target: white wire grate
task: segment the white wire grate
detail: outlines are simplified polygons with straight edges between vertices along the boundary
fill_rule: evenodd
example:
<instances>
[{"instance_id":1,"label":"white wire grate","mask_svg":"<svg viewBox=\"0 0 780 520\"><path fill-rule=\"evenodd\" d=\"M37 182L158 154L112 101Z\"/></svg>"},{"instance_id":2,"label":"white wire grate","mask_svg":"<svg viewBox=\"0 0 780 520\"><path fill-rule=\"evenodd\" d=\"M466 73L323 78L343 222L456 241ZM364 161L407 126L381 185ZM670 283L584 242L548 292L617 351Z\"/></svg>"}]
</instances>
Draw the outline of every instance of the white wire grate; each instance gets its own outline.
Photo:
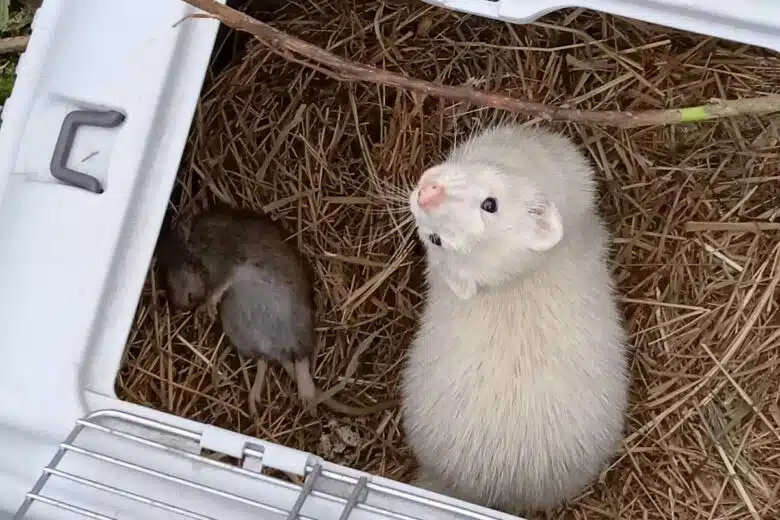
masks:
<instances>
[{"instance_id":1,"label":"white wire grate","mask_svg":"<svg viewBox=\"0 0 780 520\"><path fill-rule=\"evenodd\" d=\"M263 468L272 468L271 461L284 459L285 449L299 457L305 454L279 446L244 444L241 465L232 465L206 457L200 452L205 447L202 434L119 411L101 411L79 420L25 499L14 518L87 518L99 520L122 518L142 518L146 520L185 518L201 520L229 519L348 520L421 520L425 519L468 520L494 520L508 517L496 512L494 516L414 494L383 479L377 479L323 461L309 454L306 460L303 485L298 485L263 473ZM273 469L290 471L290 465ZM282 450L271 457L269 450Z\"/></svg>"}]
</instances>

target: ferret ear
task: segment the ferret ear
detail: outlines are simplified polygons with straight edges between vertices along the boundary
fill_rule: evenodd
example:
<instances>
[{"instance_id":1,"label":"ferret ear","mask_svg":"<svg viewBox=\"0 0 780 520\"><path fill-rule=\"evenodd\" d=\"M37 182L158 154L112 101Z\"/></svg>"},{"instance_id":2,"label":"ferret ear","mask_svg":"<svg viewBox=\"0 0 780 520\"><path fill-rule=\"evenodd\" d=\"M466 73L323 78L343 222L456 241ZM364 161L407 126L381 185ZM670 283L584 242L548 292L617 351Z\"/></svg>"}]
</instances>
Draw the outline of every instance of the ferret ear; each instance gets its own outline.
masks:
<instances>
[{"instance_id":1,"label":"ferret ear","mask_svg":"<svg viewBox=\"0 0 780 520\"><path fill-rule=\"evenodd\" d=\"M555 204L545 196L539 195L534 202L528 209L534 223L531 233L531 243L529 246L531 250L539 252L548 251L557 245L563 237L563 228L561 216Z\"/></svg>"},{"instance_id":2,"label":"ferret ear","mask_svg":"<svg viewBox=\"0 0 780 520\"><path fill-rule=\"evenodd\" d=\"M476 281L472 278L456 273L446 272L444 276L445 281L456 296L462 300L467 300L473 298L477 292L477 286Z\"/></svg>"}]
</instances>

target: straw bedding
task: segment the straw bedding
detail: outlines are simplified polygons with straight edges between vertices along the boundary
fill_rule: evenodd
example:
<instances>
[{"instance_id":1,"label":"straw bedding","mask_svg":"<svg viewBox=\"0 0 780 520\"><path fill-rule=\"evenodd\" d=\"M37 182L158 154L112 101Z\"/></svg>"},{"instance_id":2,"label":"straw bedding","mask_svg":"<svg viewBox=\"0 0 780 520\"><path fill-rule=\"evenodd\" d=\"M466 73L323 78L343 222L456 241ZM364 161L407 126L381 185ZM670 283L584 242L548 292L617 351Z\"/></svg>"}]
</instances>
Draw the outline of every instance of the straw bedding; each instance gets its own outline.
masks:
<instances>
[{"instance_id":1,"label":"straw bedding","mask_svg":"<svg viewBox=\"0 0 780 520\"><path fill-rule=\"evenodd\" d=\"M601 178L601 208L614 234L613 266L630 335L634 382L625 444L608 473L553 518L704 519L780 518L780 377L780 315L775 295L779 279L777 230L780 166L777 118L766 116L690 126L620 130L571 123L552 125L576 139L587 151ZM370 84L345 84L251 44L247 56L206 84L179 179L182 194L171 202L182 219L216 200L273 214L312 264L316 275L319 352L313 369L320 387L344 386L336 397L354 404L369 404L397 395L399 372L422 299L421 254L398 196L459 137L509 115L434 98L425 99ZM780 57L770 52L583 10L561 10L527 26L513 26L430 7L422 2L343 1L289 4L273 16L275 26L351 59L431 80L473 85L545 103L582 108L636 110L696 104L710 99L750 96L780 91ZM405 481L416 469L396 410L356 419L336 415L321 407L316 416L302 410L292 381L277 367L268 372L260 419L249 418L246 399L254 367L240 363L216 324L198 314L169 313L153 268L148 277L116 388L121 398L318 454L348 466Z\"/></svg>"}]
</instances>

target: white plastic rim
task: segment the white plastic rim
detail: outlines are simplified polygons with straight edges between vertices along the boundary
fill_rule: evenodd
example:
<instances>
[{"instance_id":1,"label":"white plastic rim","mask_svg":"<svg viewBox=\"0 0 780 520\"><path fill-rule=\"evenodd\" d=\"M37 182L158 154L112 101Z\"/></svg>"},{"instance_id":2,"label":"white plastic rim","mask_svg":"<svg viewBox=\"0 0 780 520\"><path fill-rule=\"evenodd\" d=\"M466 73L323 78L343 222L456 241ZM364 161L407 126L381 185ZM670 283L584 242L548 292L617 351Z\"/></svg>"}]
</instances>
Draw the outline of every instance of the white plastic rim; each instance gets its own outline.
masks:
<instances>
[{"instance_id":1,"label":"white plastic rim","mask_svg":"<svg viewBox=\"0 0 780 520\"><path fill-rule=\"evenodd\" d=\"M780 52L780 1L776 0L575 0L570 1L552 0L422 0L428 3L458 11L514 23L526 23L534 21L548 13L566 8L580 7L652 23L659 25L758 46Z\"/></svg>"}]
</instances>

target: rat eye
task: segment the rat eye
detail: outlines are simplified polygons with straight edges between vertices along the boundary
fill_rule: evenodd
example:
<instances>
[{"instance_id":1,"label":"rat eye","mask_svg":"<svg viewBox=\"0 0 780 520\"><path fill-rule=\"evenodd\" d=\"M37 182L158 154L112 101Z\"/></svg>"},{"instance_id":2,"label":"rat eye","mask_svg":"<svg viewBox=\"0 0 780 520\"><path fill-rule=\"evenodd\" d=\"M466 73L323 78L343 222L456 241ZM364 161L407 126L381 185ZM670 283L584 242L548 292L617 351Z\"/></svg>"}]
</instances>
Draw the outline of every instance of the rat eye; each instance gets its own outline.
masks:
<instances>
[{"instance_id":1,"label":"rat eye","mask_svg":"<svg viewBox=\"0 0 780 520\"><path fill-rule=\"evenodd\" d=\"M439 235L434 233L435 234L430 234L429 237L428 237L431 243L437 246L441 246L442 243Z\"/></svg>"},{"instance_id":2,"label":"rat eye","mask_svg":"<svg viewBox=\"0 0 780 520\"><path fill-rule=\"evenodd\" d=\"M489 213L495 213L497 210L497 200L493 197L488 197L482 201L481 205L481 209Z\"/></svg>"}]
</instances>

